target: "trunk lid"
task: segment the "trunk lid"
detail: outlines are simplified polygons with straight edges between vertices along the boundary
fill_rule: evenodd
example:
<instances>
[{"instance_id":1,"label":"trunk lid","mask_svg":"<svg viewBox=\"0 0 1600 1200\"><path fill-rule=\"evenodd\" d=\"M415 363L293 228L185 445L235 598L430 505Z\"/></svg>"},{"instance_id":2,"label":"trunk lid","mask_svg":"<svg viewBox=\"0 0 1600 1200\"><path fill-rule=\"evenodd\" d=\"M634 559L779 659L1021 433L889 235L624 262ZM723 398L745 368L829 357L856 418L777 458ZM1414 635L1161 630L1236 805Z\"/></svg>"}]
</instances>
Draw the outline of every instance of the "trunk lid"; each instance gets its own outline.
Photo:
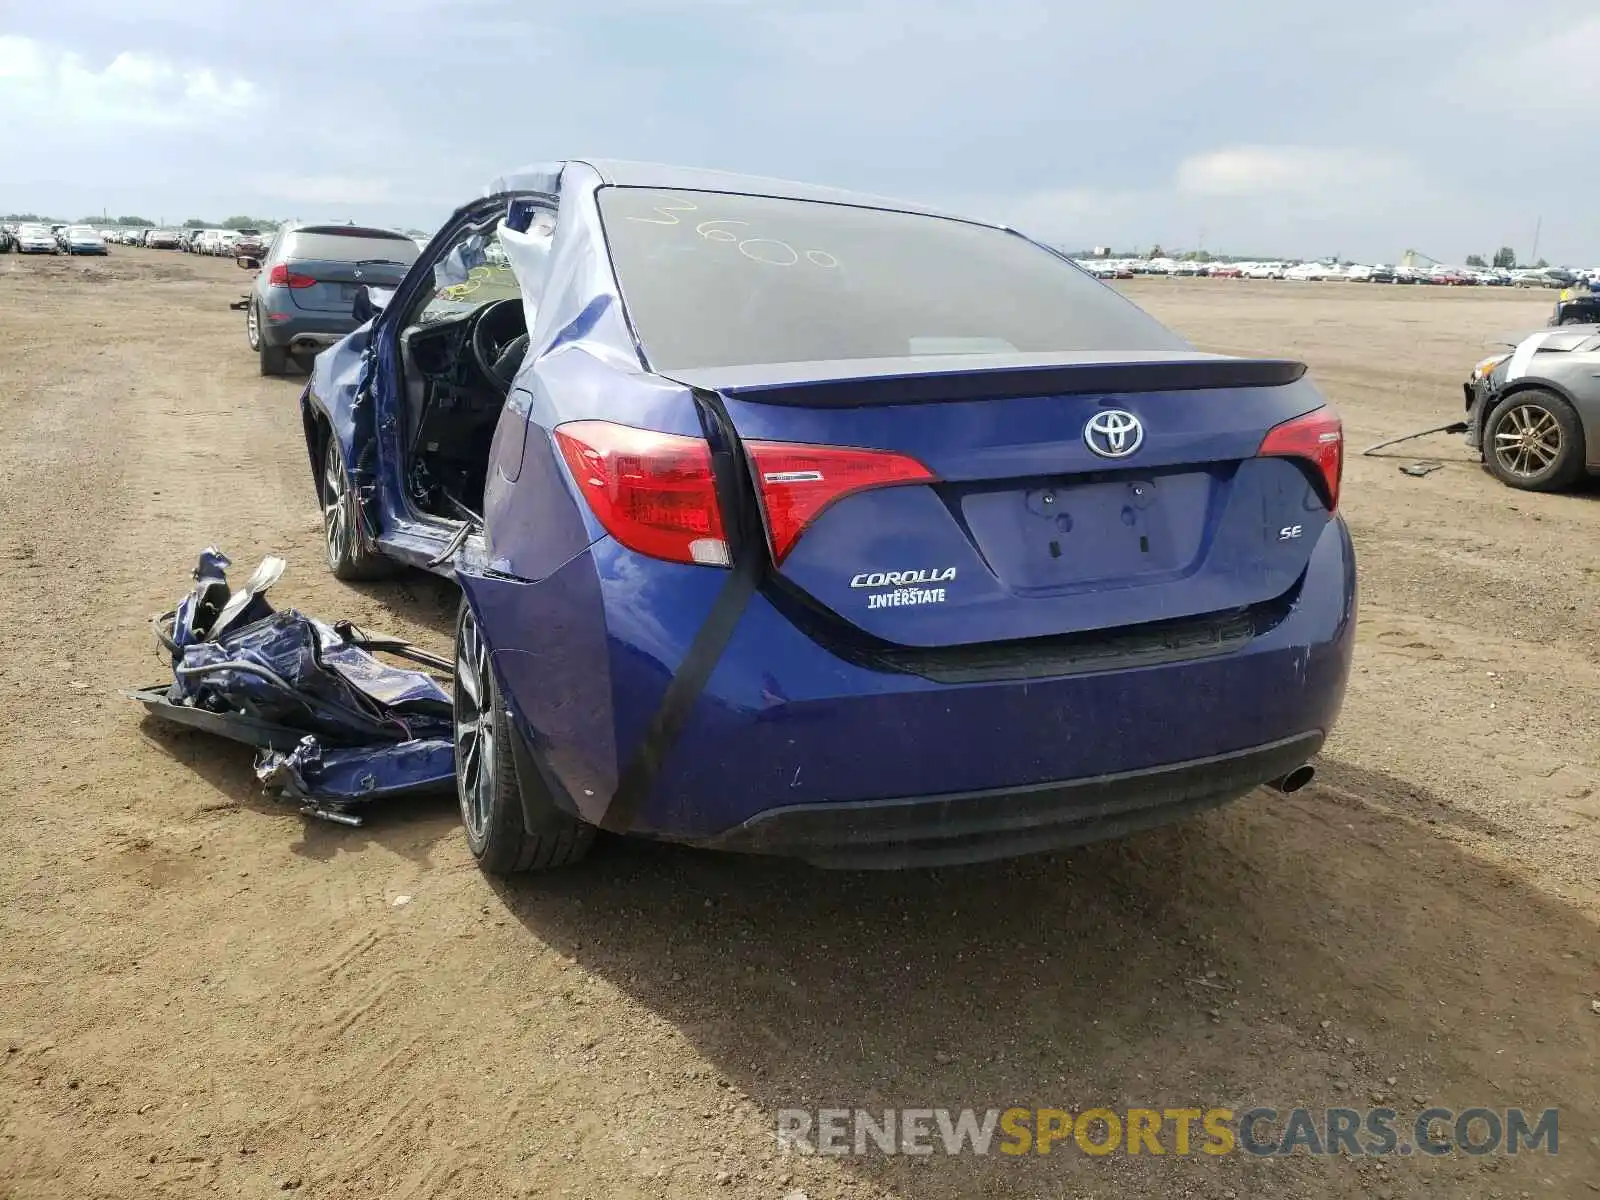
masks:
<instances>
[{"instance_id":1,"label":"trunk lid","mask_svg":"<svg viewBox=\"0 0 1600 1200\"><path fill-rule=\"evenodd\" d=\"M934 478L849 493L815 515L778 565L779 576L813 603L877 639L913 647L953 646L1088 632L1230 612L1279 600L1294 587L1330 514L1316 469L1298 459L1257 455L1270 429L1325 406L1298 363L1191 354L1022 355L748 367L675 373L680 382L718 394L741 441L866 448L908 457L926 466Z\"/></svg>"},{"instance_id":2,"label":"trunk lid","mask_svg":"<svg viewBox=\"0 0 1600 1200\"><path fill-rule=\"evenodd\" d=\"M365 285L393 288L399 284L408 269L407 264L383 260L352 262L324 259L290 259L285 264L292 281L295 277L313 280L309 285L302 283L293 284L287 289L295 307L304 310L349 315L360 288Z\"/></svg>"}]
</instances>

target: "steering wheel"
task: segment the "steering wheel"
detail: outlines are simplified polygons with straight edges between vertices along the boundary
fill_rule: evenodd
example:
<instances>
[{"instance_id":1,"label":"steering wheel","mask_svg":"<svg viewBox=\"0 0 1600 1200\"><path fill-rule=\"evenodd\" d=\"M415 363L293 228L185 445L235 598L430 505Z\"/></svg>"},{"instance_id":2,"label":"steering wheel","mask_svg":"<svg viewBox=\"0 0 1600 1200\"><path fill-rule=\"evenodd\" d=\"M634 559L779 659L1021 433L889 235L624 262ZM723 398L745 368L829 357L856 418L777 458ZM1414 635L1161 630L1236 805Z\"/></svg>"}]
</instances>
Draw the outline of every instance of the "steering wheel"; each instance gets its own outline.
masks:
<instances>
[{"instance_id":1,"label":"steering wheel","mask_svg":"<svg viewBox=\"0 0 1600 1200\"><path fill-rule=\"evenodd\" d=\"M473 319L470 342L475 364L486 379L504 392L509 389L521 356L507 354L519 337L525 338L526 332L521 297L512 297L492 302L478 310Z\"/></svg>"}]
</instances>

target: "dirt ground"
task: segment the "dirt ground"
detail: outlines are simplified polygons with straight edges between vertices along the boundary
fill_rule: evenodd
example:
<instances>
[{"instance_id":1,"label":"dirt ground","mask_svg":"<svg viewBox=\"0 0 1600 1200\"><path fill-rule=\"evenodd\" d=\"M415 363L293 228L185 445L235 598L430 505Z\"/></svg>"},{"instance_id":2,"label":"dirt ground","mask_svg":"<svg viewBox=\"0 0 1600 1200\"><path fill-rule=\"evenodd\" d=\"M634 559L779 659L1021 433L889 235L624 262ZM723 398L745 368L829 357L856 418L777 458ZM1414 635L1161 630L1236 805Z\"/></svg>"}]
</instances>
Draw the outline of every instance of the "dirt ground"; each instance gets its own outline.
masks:
<instances>
[{"instance_id":1,"label":"dirt ground","mask_svg":"<svg viewBox=\"0 0 1600 1200\"><path fill-rule=\"evenodd\" d=\"M1600 706L1600 494L1526 496L1498 486L1448 437L1349 462L1344 495L1363 580L1359 648L1345 712L1312 787L1290 798L1260 792L1191 824L1116 844L991 867L861 876L638 844L610 844L577 870L500 885L474 869L450 801L394 807L360 830L309 822L259 793L244 749L151 726L115 689L164 677L146 622L179 595L198 550L215 541L247 570L268 551L290 558L277 601L448 647L454 598L426 577L354 590L327 575L295 407L300 381L259 379L231 301L249 278L229 263L118 247L107 261L0 257L0 720L7 732L0 756L0 1197L246 1197L909 1197L1590 1196L1600 1193ZM775 1145L777 1109L825 1106L1365 1107L1381 1102L1412 1115L1425 1106L1560 1107L1560 1154L1372 1160L1245 1157L797 1157ZM1127 292L1208 349L1302 356L1342 411L1352 448L1456 416L1460 379L1489 335L1543 323L1551 296L1492 290L1142 279ZM1396 468L1428 455L1445 467L1421 479Z\"/></svg>"}]
</instances>

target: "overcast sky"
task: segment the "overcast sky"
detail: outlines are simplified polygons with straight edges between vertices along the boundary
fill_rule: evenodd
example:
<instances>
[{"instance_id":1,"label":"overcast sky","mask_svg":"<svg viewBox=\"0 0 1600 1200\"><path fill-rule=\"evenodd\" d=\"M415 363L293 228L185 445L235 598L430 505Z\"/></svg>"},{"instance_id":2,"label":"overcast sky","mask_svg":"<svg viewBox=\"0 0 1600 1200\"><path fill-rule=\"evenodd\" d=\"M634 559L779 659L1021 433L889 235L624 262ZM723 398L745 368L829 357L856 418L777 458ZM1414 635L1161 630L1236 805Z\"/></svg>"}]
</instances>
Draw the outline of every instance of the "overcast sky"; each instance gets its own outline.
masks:
<instances>
[{"instance_id":1,"label":"overcast sky","mask_svg":"<svg viewBox=\"0 0 1600 1200\"><path fill-rule=\"evenodd\" d=\"M0 211L137 214L176 223L189 216L347 217L431 228L508 167L569 156L636 158L777 175L918 199L1009 222L1062 245L1203 247L1221 252L1392 260L1408 247L1451 261L1510 243L1526 258L1541 216L1540 254L1558 263L1600 264L1600 16L1591 0L1340 0L1337 4L1165 0L587 0L316 0L243 6L235 0L7 0L0 4Z\"/></svg>"}]
</instances>

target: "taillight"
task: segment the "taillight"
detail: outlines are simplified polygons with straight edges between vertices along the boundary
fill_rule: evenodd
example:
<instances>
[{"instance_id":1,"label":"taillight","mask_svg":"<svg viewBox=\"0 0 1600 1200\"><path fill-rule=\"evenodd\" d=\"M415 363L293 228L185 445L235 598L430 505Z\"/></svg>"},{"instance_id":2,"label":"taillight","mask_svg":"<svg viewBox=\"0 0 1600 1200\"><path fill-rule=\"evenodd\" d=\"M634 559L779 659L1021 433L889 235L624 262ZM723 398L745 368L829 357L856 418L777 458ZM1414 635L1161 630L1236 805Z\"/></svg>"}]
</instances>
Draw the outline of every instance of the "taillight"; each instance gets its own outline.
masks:
<instances>
[{"instance_id":1,"label":"taillight","mask_svg":"<svg viewBox=\"0 0 1600 1200\"><path fill-rule=\"evenodd\" d=\"M762 505L770 549L775 563L784 559L807 526L829 506L855 492L892 485L927 481L936 478L920 461L897 453L867 449L757 441L745 442Z\"/></svg>"},{"instance_id":2,"label":"taillight","mask_svg":"<svg viewBox=\"0 0 1600 1200\"><path fill-rule=\"evenodd\" d=\"M554 430L556 441L578 486L597 519L617 542L644 555L678 562L725 566L730 562L708 443L701 438L655 432L591 419L564 424Z\"/></svg>"},{"instance_id":3,"label":"taillight","mask_svg":"<svg viewBox=\"0 0 1600 1200\"><path fill-rule=\"evenodd\" d=\"M293 288L306 288L314 286L318 282L314 277L290 272L285 264L278 264L271 268L268 277L268 285Z\"/></svg>"},{"instance_id":4,"label":"taillight","mask_svg":"<svg viewBox=\"0 0 1600 1200\"><path fill-rule=\"evenodd\" d=\"M1258 451L1258 455L1293 457L1307 461L1316 469L1323 483L1324 496L1330 513L1337 508L1342 476L1343 448L1342 423L1332 406L1325 406L1300 417L1282 423L1269 430Z\"/></svg>"}]
</instances>

